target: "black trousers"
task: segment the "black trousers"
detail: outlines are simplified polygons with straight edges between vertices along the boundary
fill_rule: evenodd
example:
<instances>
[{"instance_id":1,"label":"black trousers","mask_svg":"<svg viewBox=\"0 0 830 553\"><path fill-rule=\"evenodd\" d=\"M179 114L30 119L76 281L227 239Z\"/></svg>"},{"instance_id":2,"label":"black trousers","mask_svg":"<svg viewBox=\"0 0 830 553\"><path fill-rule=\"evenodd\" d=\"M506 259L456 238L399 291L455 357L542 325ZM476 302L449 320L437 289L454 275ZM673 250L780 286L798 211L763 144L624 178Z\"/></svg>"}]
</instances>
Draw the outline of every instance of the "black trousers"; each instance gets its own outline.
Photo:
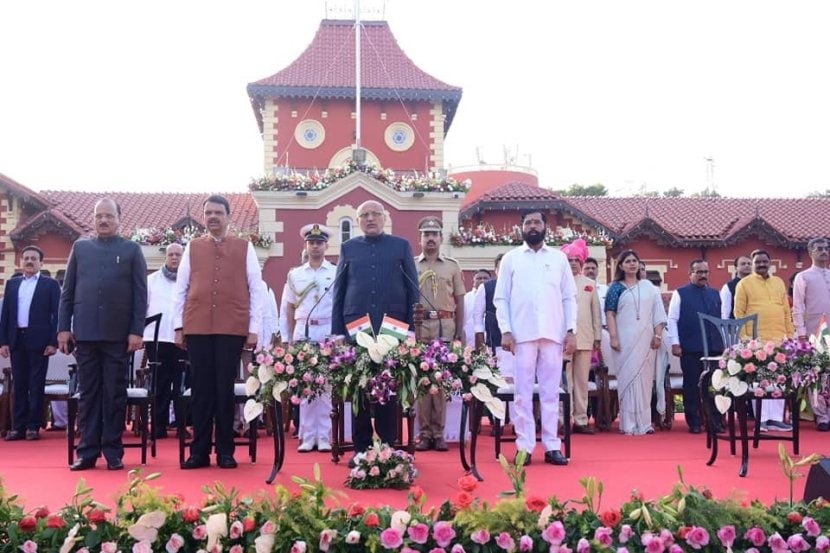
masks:
<instances>
[{"instance_id":1,"label":"black trousers","mask_svg":"<svg viewBox=\"0 0 830 553\"><path fill-rule=\"evenodd\" d=\"M183 362L187 357L187 353L173 343L167 342L158 342L157 353L154 342L149 342L145 344L149 362L158 362L156 373L156 394L153 417L156 432L160 434L165 433L169 422L169 412L170 402L179 395L185 367Z\"/></svg>"},{"instance_id":2,"label":"black trousers","mask_svg":"<svg viewBox=\"0 0 830 553\"><path fill-rule=\"evenodd\" d=\"M26 346L20 338L21 343L11 350L13 405L13 429L21 432L27 430L37 430L42 426L44 389L49 357L43 355L44 348L33 349Z\"/></svg>"},{"instance_id":3,"label":"black trousers","mask_svg":"<svg viewBox=\"0 0 830 553\"><path fill-rule=\"evenodd\" d=\"M191 446L191 456L207 458L211 451L211 438L215 428L215 451L217 455L234 455L233 429L234 411L234 384L240 369L240 357L247 336L219 335L186 335L187 351L191 365L192 414L194 437Z\"/></svg>"},{"instance_id":4,"label":"black trousers","mask_svg":"<svg viewBox=\"0 0 830 553\"><path fill-rule=\"evenodd\" d=\"M397 431L396 421L397 411L397 397L384 405L378 404L371 404L365 398L357 410L353 405L353 419L352 430L354 447L356 452L366 451L372 444L373 433L371 415L374 411L374 428L383 443L391 445L395 442Z\"/></svg>"},{"instance_id":5,"label":"black trousers","mask_svg":"<svg viewBox=\"0 0 830 553\"><path fill-rule=\"evenodd\" d=\"M81 436L77 449L78 458L93 459L103 454L108 461L120 460L123 456L122 436L126 412L128 371L129 356L127 352L127 341L116 342L94 341L78 341L75 354L78 365L78 386L80 394L78 423Z\"/></svg>"},{"instance_id":6,"label":"black trousers","mask_svg":"<svg viewBox=\"0 0 830 553\"><path fill-rule=\"evenodd\" d=\"M699 359L703 356L703 352L689 352L683 351L680 360L681 368L683 375L683 400L685 419L687 423L690 427L701 427L702 421L700 410L700 395L699 382L703 367L703 362ZM709 412L716 413L713 400L710 396L709 402L710 406Z\"/></svg>"}]
</instances>

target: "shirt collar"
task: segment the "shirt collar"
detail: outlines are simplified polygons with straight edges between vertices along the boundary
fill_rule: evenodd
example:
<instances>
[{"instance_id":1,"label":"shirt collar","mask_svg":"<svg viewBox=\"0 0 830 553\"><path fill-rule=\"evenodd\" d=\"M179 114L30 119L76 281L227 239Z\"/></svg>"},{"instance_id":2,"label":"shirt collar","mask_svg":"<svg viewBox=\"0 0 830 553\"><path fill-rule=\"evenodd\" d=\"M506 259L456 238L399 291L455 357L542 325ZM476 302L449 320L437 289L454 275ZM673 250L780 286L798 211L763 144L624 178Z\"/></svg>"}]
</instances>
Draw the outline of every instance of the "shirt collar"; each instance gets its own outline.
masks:
<instances>
[{"instance_id":1,"label":"shirt collar","mask_svg":"<svg viewBox=\"0 0 830 553\"><path fill-rule=\"evenodd\" d=\"M424 253L422 253L415 259L419 262L426 260L426 257ZM440 252L437 257L438 262L439 261L445 261L444 257Z\"/></svg>"},{"instance_id":2,"label":"shirt collar","mask_svg":"<svg viewBox=\"0 0 830 553\"><path fill-rule=\"evenodd\" d=\"M536 253L543 250L546 251L550 251L553 249L545 243L544 242L539 250L533 250L530 245L526 242L523 242L523 246L522 247L524 252L526 252L530 251Z\"/></svg>"},{"instance_id":3,"label":"shirt collar","mask_svg":"<svg viewBox=\"0 0 830 553\"><path fill-rule=\"evenodd\" d=\"M27 281L33 281L31 280L37 281L37 280L40 276L40 272L38 272L31 276L26 276L24 273L22 276L23 279Z\"/></svg>"}]
</instances>

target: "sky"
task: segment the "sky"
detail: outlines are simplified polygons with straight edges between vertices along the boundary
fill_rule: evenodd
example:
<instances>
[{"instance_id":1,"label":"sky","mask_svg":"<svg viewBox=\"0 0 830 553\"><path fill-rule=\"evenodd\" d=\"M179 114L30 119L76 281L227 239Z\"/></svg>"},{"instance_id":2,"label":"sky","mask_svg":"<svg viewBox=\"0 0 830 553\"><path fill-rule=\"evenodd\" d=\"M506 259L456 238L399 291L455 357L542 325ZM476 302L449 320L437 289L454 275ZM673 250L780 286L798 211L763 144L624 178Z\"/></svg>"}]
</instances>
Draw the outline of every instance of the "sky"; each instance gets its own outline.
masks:
<instances>
[{"instance_id":1,"label":"sky","mask_svg":"<svg viewBox=\"0 0 830 553\"><path fill-rule=\"evenodd\" d=\"M830 78L828 71L830 3L823 1L710 0L684 1L390 0L377 2L403 50L425 71L464 90L461 102L444 147L448 167L504 163L506 155L538 172L540 185L555 189L603 183L615 196L682 188L688 195L709 186L708 158L712 159L714 188L725 196L796 197L830 189ZM142 191L243 191L263 170L261 138L246 94L246 85L279 71L301 55L327 13L354 4L322 0L164 1L123 2L83 0L0 1L0 172L35 190Z\"/></svg>"}]
</instances>

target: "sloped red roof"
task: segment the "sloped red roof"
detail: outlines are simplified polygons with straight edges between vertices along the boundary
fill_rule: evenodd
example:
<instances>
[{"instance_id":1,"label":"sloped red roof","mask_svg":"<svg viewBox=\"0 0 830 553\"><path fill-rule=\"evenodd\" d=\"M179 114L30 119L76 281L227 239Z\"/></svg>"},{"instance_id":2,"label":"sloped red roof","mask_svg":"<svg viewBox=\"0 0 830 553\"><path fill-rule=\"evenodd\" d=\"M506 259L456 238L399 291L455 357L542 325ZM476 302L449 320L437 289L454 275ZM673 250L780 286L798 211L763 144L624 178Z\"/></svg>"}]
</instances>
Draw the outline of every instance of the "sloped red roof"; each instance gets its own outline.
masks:
<instances>
[{"instance_id":1,"label":"sloped red roof","mask_svg":"<svg viewBox=\"0 0 830 553\"><path fill-rule=\"evenodd\" d=\"M505 202L535 200L556 200L560 197L555 191L527 183L517 182L508 182L480 196L478 201L487 202L495 202L493 201Z\"/></svg>"},{"instance_id":2,"label":"sloped red roof","mask_svg":"<svg viewBox=\"0 0 830 553\"><path fill-rule=\"evenodd\" d=\"M739 235L750 225L764 224L787 240L801 243L816 235L825 234L830 225L830 199L774 198L658 198L564 197L564 201L604 226L613 234L621 237L645 221L651 221L678 240L688 243L716 241L726 241Z\"/></svg>"},{"instance_id":3,"label":"sloped red roof","mask_svg":"<svg viewBox=\"0 0 830 553\"><path fill-rule=\"evenodd\" d=\"M121 205L121 233L130 234L134 229L147 228L168 228L188 215L201 222L202 204L210 194L206 193L133 193L125 192L101 193L66 191L45 191L41 194L56 206L64 215L77 223L84 232L92 232L92 216L95 203L102 197L112 197ZM231 208L230 225L237 230L255 230L258 225L258 210L251 193L229 193L221 195L227 198Z\"/></svg>"},{"instance_id":4,"label":"sloped red roof","mask_svg":"<svg viewBox=\"0 0 830 553\"><path fill-rule=\"evenodd\" d=\"M355 98L355 45L353 20L323 20L312 42L300 56L288 66L273 75L249 84L247 89L256 111L263 97L296 97ZM364 99L432 101L441 100L445 103L445 132L449 126L462 93L461 88L449 85L422 70L403 52L386 21L363 21L361 37L361 94Z\"/></svg>"},{"instance_id":5,"label":"sloped red roof","mask_svg":"<svg viewBox=\"0 0 830 553\"><path fill-rule=\"evenodd\" d=\"M0 174L0 186L7 189L17 196L29 202L34 206L42 209L48 207L49 201L40 194L19 183L11 178L1 173Z\"/></svg>"}]
</instances>

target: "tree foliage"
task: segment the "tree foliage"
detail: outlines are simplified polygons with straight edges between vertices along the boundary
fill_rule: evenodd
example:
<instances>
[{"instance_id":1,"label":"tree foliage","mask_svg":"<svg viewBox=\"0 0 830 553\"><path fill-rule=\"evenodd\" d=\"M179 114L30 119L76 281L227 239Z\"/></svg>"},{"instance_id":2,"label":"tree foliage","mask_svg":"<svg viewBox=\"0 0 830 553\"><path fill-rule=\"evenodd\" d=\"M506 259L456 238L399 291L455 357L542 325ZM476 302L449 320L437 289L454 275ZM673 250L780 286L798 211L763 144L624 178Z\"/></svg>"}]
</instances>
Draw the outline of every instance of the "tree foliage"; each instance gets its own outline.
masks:
<instances>
[{"instance_id":1,"label":"tree foliage","mask_svg":"<svg viewBox=\"0 0 830 553\"><path fill-rule=\"evenodd\" d=\"M680 197L684 196L685 192L683 189L677 187L673 187L663 192L663 197Z\"/></svg>"},{"instance_id":2,"label":"tree foliage","mask_svg":"<svg viewBox=\"0 0 830 553\"><path fill-rule=\"evenodd\" d=\"M561 195L566 196L608 196L608 189L602 184L598 183L591 185L583 185L576 183L574 183L567 189L561 192Z\"/></svg>"}]
</instances>

